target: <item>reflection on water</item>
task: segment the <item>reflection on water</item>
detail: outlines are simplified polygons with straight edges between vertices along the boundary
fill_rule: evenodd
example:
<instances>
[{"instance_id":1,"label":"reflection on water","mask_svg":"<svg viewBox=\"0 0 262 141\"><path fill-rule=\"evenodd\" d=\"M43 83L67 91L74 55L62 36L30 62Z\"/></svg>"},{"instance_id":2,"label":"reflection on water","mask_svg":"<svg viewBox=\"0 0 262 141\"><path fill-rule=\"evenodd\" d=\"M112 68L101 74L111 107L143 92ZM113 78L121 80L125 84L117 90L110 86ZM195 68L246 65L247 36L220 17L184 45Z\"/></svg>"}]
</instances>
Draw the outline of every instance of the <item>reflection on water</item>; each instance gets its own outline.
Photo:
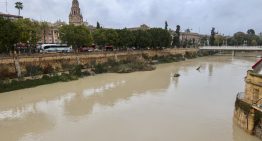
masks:
<instances>
[{"instance_id":1,"label":"reflection on water","mask_svg":"<svg viewBox=\"0 0 262 141\"><path fill-rule=\"evenodd\" d=\"M149 140L153 141L172 140L189 141L187 140L206 141L257 141L257 139L246 134L232 123L232 117L236 93L244 90L244 83L243 79L246 74L247 69L255 62L255 58L207 57L177 63L167 64L157 66L157 70L149 72L139 72L128 74L106 74L85 78L74 82L52 84L34 88L7 93L0 94L0 134L1 140L16 141L32 141L36 140L45 141L54 141L61 140L66 141L77 140L81 141L90 140L94 141L109 140L120 141ZM182 74L180 78L176 78L171 77L176 73ZM201 66L199 72L195 69Z\"/></svg>"}]
</instances>

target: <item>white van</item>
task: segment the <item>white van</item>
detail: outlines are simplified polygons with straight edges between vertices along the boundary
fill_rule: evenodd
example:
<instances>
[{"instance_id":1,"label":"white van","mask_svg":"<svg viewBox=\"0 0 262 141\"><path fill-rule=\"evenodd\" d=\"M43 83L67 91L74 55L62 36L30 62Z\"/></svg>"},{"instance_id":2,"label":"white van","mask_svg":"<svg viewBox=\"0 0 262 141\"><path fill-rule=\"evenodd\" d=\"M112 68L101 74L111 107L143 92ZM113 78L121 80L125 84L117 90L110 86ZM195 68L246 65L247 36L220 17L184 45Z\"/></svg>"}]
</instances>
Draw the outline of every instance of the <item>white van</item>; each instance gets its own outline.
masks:
<instances>
[{"instance_id":1,"label":"white van","mask_svg":"<svg viewBox=\"0 0 262 141\"><path fill-rule=\"evenodd\" d=\"M73 52L73 50L72 46L69 46L65 44L43 44L38 47L38 48L41 54L42 53L66 53Z\"/></svg>"}]
</instances>

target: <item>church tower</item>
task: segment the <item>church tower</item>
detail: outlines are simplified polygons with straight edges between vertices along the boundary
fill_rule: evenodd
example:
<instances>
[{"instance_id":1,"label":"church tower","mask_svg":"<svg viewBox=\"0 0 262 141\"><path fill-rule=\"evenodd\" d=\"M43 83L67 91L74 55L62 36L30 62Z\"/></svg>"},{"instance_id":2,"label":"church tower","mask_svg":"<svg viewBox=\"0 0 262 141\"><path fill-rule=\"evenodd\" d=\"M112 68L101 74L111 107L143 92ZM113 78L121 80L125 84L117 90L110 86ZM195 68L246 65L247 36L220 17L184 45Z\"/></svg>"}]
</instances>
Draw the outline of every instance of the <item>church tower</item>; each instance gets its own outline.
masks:
<instances>
[{"instance_id":1,"label":"church tower","mask_svg":"<svg viewBox=\"0 0 262 141\"><path fill-rule=\"evenodd\" d=\"M83 23L83 19L79 6L79 4L78 0L73 0L72 3L71 11L69 15L69 24L80 25L84 24Z\"/></svg>"}]
</instances>

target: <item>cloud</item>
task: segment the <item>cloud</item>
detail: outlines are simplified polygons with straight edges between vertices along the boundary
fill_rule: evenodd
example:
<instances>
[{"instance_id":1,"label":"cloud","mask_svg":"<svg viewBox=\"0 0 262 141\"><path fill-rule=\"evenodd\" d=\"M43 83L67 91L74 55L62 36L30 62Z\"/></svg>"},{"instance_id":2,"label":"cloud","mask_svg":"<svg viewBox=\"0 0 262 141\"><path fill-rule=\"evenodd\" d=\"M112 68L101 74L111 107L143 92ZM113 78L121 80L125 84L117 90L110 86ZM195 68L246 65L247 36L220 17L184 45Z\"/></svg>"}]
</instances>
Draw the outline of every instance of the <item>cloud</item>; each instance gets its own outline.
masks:
<instances>
[{"instance_id":1,"label":"cloud","mask_svg":"<svg viewBox=\"0 0 262 141\"><path fill-rule=\"evenodd\" d=\"M175 28L177 24L181 25L182 29L191 28L195 32L199 32L209 34L211 27L215 27L219 32L227 35L239 31L245 31L250 28L254 28L257 32L257 33L262 31L262 18L259 13L262 13L262 7L261 9L262 1L260 0L182 0L108 0L79 0L81 10L85 20L94 25L98 21L105 27L119 28L139 26L144 23L154 27L163 27L166 20L168 21L170 28ZM22 12L23 17L28 17L39 20L44 20L53 22L59 19L68 22L68 17L71 5L71 0L21 0L24 4L24 8ZM8 12L16 15L17 11L14 7L14 3L18 0L8 0ZM5 7L3 3L1 3L0 8L1 13L5 11Z\"/></svg>"}]
</instances>

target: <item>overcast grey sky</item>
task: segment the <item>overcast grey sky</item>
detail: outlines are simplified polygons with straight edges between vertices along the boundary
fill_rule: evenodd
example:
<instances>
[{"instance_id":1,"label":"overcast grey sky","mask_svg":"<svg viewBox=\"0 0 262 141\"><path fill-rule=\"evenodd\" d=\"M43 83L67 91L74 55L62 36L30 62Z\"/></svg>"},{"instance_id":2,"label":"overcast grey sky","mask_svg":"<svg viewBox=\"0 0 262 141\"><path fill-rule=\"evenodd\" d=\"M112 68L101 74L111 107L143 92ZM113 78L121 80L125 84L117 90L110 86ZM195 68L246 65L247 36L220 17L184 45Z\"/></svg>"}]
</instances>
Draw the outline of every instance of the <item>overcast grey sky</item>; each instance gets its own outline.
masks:
<instances>
[{"instance_id":1,"label":"overcast grey sky","mask_svg":"<svg viewBox=\"0 0 262 141\"><path fill-rule=\"evenodd\" d=\"M105 27L121 28L128 27L135 27L144 23L152 27L164 27L164 23L167 19L170 28L175 29L176 25L181 25L182 29L191 28L195 32L199 32L209 34L212 27L216 27L217 31L226 35L234 33L238 31L242 31L246 32L249 28L255 29L257 33L262 32L262 0L79 0L81 11L83 16L86 21L93 25L98 21ZM68 17L70 10L72 0L21 0L24 4L24 8L21 13L25 17L53 22L59 19L68 22ZM17 14L18 12L14 7L14 3L20 0L8 0L8 13L13 14ZM4 3L0 3L0 11L5 13L5 5ZM0 0L2 2L6 0Z\"/></svg>"}]
</instances>

